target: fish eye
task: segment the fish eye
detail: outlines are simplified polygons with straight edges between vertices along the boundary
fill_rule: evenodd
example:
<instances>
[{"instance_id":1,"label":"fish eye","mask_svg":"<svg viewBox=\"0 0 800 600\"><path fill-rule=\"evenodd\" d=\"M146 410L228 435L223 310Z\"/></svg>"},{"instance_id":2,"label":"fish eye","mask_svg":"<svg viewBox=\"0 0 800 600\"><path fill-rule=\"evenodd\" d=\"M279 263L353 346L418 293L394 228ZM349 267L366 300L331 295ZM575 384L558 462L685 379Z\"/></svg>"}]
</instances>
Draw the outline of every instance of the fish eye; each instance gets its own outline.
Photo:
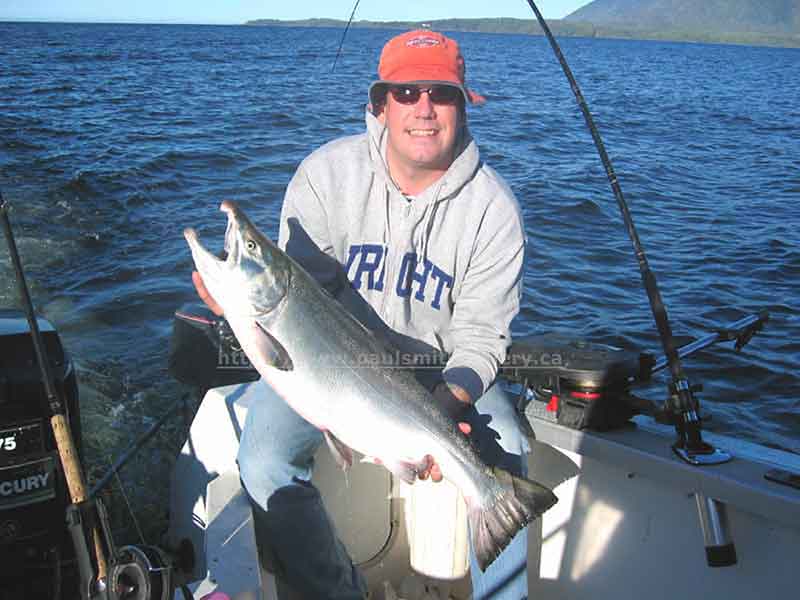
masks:
<instances>
[{"instance_id":1,"label":"fish eye","mask_svg":"<svg viewBox=\"0 0 800 600\"><path fill-rule=\"evenodd\" d=\"M256 250L256 245L255 241L251 239L247 239L245 244L247 249L247 250L252 252Z\"/></svg>"}]
</instances>

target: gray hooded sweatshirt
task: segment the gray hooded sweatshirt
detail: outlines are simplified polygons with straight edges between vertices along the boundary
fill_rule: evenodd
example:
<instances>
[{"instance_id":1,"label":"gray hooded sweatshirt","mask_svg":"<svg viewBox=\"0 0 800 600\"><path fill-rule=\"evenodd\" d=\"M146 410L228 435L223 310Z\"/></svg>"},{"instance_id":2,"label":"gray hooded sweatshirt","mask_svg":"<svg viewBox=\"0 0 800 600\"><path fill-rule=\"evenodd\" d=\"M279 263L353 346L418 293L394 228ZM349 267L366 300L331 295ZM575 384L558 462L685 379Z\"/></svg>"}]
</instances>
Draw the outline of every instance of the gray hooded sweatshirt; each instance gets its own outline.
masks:
<instances>
[{"instance_id":1,"label":"gray hooded sweatshirt","mask_svg":"<svg viewBox=\"0 0 800 600\"><path fill-rule=\"evenodd\" d=\"M366 112L367 133L331 141L307 157L298 168L287 189L281 217L279 244L367 327L386 336L398 350L398 360L425 364L428 356L445 354L443 380L462 386L476 401L493 381L510 341L510 324L520 308L525 237L519 206L510 188L498 174L480 161L479 151L466 126L463 130L453 164L439 180L412 200L403 195L389 175L386 160L387 129L370 113Z\"/></svg>"}]
</instances>

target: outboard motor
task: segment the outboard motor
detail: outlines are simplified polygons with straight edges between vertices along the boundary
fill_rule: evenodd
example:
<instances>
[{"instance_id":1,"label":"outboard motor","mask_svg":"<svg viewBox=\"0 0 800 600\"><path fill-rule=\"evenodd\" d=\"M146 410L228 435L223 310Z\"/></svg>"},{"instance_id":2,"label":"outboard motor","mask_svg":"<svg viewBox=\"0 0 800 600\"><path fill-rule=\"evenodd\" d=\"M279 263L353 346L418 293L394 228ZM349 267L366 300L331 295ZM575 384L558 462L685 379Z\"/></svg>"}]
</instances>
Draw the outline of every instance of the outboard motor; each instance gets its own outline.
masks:
<instances>
[{"instance_id":1,"label":"outboard motor","mask_svg":"<svg viewBox=\"0 0 800 600\"><path fill-rule=\"evenodd\" d=\"M0 598L39 598L95 600L168 600L173 597L172 566L167 555L156 547L127 546L116 550L102 501L87 494L80 459L81 433L77 383L74 369L53 326L46 320L36 317L8 217L8 204L0 194L0 224L7 241L24 311L0 310ZM111 471L121 468L121 461Z\"/></svg>"},{"instance_id":2,"label":"outboard motor","mask_svg":"<svg viewBox=\"0 0 800 600\"><path fill-rule=\"evenodd\" d=\"M27 319L21 310L0 310L0 566L0 590L8 598L74 598L77 587L77 571L72 544L66 529L65 510L70 500L49 420L49 411ZM80 420L78 391L74 368L63 348L56 330L49 322L40 318L38 322L59 394L64 399L66 412L77 448L80 452Z\"/></svg>"}]
</instances>

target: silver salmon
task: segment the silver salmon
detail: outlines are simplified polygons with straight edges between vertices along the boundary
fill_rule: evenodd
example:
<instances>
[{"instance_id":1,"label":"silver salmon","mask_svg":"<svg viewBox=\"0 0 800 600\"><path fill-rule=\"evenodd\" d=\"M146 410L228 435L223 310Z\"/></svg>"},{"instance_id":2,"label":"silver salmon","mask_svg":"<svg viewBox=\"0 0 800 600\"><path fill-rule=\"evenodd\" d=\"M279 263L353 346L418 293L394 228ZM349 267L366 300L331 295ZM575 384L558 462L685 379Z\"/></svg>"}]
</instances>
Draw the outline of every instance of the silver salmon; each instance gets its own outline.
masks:
<instances>
[{"instance_id":1,"label":"silver salmon","mask_svg":"<svg viewBox=\"0 0 800 600\"><path fill-rule=\"evenodd\" d=\"M412 372L391 362L396 353L344 309L303 268L251 224L234 202L224 201L220 207L229 220L225 237L226 259L221 260L203 247L193 229L184 230L196 266L209 292L222 308L244 352L267 383L302 417L324 432L325 438L341 465L352 464L353 450L372 458L410 484L427 464L426 456L434 457L443 475L457 487L466 501L472 543L480 569L485 570L519 530L558 501L549 488L484 463L469 437L460 431L456 422L435 403L430 393L414 377Z\"/></svg>"}]
</instances>

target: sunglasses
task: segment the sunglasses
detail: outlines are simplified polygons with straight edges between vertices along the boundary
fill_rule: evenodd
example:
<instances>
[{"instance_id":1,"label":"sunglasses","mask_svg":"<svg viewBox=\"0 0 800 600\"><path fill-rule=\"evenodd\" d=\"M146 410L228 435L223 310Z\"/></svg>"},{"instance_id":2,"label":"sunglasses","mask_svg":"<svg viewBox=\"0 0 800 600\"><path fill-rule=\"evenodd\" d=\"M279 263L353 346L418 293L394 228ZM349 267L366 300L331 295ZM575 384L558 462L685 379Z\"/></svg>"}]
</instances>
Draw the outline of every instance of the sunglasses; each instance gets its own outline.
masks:
<instances>
[{"instance_id":1,"label":"sunglasses","mask_svg":"<svg viewBox=\"0 0 800 600\"><path fill-rule=\"evenodd\" d=\"M426 88L422 88L414 85L395 85L389 87L389 91L396 102L406 105L412 105L418 102L423 92L427 93L432 103L439 105L453 105L457 103L462 96L461 90L455 86L445 85L432 85Z\"/></svg>"}]
</instances>

